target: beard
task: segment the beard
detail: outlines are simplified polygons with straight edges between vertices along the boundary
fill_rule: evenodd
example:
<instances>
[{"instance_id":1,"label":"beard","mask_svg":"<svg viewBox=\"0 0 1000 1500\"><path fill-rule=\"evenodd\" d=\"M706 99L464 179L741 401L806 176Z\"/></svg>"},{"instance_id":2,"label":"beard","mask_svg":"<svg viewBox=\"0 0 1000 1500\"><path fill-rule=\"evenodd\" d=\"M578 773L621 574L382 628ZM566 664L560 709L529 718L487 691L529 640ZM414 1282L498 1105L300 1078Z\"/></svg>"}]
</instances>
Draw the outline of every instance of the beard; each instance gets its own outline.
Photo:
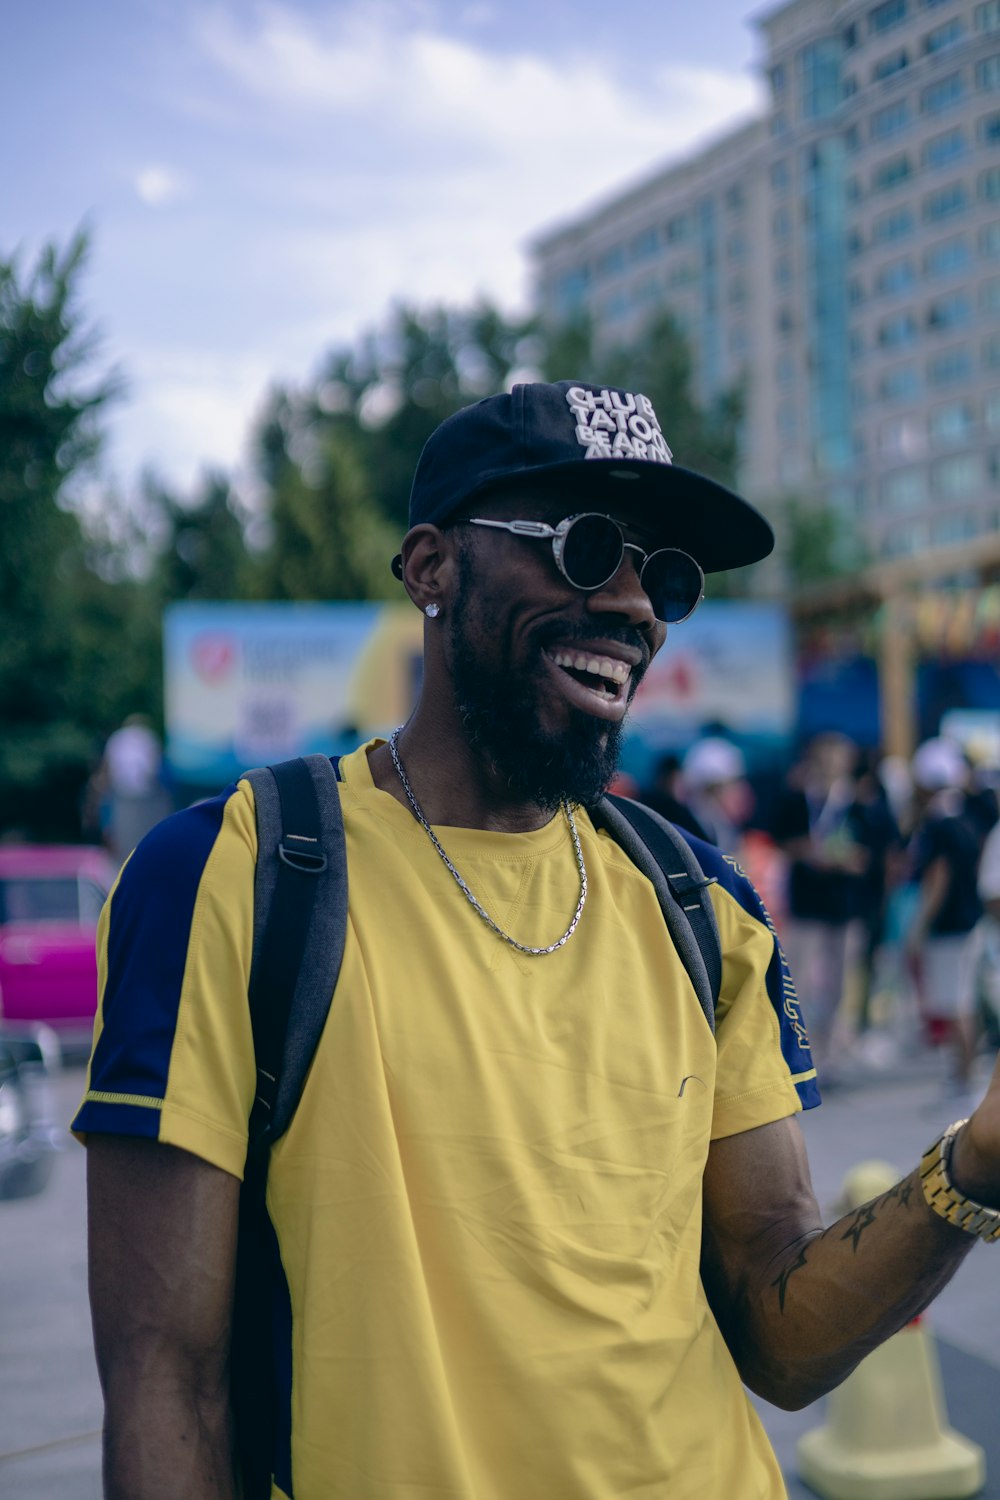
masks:
<instances>
[{"instance_id":1,"label":"beard","mask_svg":"<svg viewBox=\"0 0 1000 1500\"><path fill-rule=\"evenodd\" d=\"M569 723L564 731L552 734L542 727L537 701L539 679L529 668L490 670L469 643L473 633L481 638L488 626L473 606L468 560L463 558L457 595L449 613L451 670L455 699L469 743L488 768L493 778L514 800L530 802L552 812L564 801L589 808L599 800L617 770L625 721L608 722L567 704ZM566 622L540 627L536 637L538 660L547 646L593 639L594 626ZM645 660L649 653L637 631L603 624L600 630L602 638L642 650ZM642 664L634 670L630 695L634 693L645 668Z\"/></svg>"}]
</instances>

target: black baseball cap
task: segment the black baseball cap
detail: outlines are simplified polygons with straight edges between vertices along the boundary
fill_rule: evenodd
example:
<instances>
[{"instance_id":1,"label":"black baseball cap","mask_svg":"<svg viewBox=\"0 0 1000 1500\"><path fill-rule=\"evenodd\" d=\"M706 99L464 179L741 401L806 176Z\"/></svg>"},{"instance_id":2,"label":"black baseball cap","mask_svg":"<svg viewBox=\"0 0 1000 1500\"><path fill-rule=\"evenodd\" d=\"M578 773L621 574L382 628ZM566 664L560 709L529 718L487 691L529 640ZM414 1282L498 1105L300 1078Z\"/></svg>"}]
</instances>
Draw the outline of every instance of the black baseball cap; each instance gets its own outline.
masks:
<instances>
[{"instance_id":1,"label":"black baseball cap","mask_svg":"<svg viewBox=\"0 0 1000 1500\"><path fill-rule=\"evenodd\" d=\"M650 522L663 529L669 544L691 553L706 574L745 565L766 557L775 546L771 524L752 506L713 479L675 465L652 404L643 394L566 379L554 383L525 383L460 410L441 423L427 440L416 468L409 503L409 528L422 523L443 524L470 499L501 489L524 488L566 493L569 513L611 505L617 491L647 503ZM400 555L391 564L395 576L402 577Z\"/></svg>"}]
</instances>

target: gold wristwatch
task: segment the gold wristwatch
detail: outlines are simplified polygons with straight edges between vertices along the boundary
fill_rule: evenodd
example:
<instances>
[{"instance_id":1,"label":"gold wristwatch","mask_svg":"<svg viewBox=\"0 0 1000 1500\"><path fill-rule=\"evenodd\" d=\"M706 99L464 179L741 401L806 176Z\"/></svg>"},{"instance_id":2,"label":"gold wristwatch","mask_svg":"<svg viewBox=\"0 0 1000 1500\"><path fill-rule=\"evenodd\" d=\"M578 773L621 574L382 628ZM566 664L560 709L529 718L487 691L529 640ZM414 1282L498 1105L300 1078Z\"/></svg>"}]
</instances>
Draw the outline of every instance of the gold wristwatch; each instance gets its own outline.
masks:
<instances>
[{"instance_id":1,"label":"gold wristwatch","mask_svg":"<svg viewBox=\"0 0 1000 1500\"><path fill-rule=\"evenodd\" d=\"M923 1155L920 1170L923 1191L926 1201L932 1210L954 1225L987 1242L1000 1242L1000 1210L987 1207L963 1195L953 1184L950 1174L950 1161L955 1138L959 1129L968 1122L964 1118L951 1124Z\"/></svg>"}]
</instances>

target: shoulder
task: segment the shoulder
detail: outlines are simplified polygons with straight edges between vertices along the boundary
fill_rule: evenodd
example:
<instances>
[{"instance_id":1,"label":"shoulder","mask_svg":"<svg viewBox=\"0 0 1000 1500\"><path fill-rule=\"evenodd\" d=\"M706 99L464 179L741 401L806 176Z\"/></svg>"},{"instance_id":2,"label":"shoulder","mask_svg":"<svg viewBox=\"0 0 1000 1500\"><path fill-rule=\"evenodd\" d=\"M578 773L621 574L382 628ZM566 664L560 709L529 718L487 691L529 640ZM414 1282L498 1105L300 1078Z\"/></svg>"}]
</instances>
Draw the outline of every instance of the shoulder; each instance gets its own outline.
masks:
<instances>
[{"instance_id":1,"label":"shoulder","mask_svg":"<svg viewBox=\"0 0 1000 1500\"><path fill-rule=\"evenodd\" d=\"M164 819L145 836L127 860L109 902L110 942L127 934L132 938L155 927L164 940L169 932L188 927L208 877L222 889L241 873L252 872L257 855L252 792L243 781L229 786L213 798L198 802Z\"/></svg>"}]
</instances>

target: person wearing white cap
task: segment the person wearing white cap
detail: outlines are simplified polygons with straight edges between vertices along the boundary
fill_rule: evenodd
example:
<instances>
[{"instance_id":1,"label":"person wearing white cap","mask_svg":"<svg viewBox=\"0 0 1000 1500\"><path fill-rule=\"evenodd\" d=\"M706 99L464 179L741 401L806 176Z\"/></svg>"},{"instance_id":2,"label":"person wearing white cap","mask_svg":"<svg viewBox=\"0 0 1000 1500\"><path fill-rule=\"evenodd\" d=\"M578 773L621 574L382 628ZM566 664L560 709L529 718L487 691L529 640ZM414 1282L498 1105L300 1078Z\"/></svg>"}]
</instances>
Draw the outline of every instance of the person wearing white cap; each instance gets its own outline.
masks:
<instances>
[{"instance_id":1,"label":"person wearing white cap","mask_svg":"<svg viewBox=\"0 0 1000 1500\"><path fill-rule=\"evenodd\" d=\"M707 834L724 852L736 856L739 852L742 832L753 806L753 794L746 777L746 764L742 751L730 741L720 736L706 736L693 744L685 756L682 770L688 805Z\"/></svg>"},{"instance_id":2,"label":"person wearing white cap","mask_svg":"<svg viewBox=\"0 0 1000 1500\"><path fill-rule=\"evenodd\" d=\"M972 936L983 910L976 886L980 847L980 835L963 808L969 768L961 749L945 737L934 737L919 746L912 759L912 772L919 818L911 847L919 890L917 909L906 939L906 959L916 987L918 1004L932 1037L949 1039L953 1046L954 1071L950 1086L960 1093L968 1092L975 1044L975 956Z\"/></svg>"}]
</instances>

